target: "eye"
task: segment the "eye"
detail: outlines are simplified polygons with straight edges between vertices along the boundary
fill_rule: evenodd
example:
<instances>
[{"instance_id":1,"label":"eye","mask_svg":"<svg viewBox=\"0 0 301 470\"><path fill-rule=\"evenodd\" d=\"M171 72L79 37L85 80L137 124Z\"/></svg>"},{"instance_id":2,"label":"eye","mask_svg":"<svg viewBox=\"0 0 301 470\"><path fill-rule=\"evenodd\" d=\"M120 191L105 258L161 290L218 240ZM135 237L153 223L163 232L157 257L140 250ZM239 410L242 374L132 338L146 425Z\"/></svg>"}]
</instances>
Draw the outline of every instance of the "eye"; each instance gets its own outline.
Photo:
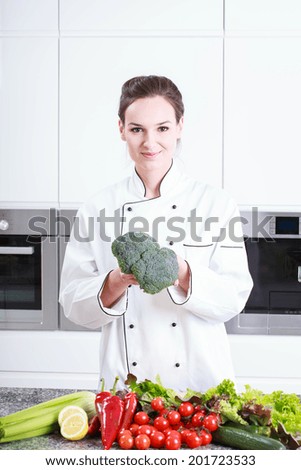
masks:
<instances>
[{"instance_id":1,"label":"eye","mask_svg":"<svg viewBox=\"0 0 301 470\"><path fill-rule=\"evenodd\" d=\"M159 132L165 132L169 130L170 129L166 126L161 126L158 128Z\"/></svg>"},{"instance_id":2,"label":"eye","mask_svg":"<svg viewBox=\"0 0 301 470\"><path fill-rule=\"evenodd\" d=\"M142 132L143 129L139 127L134 127L130 129L131 132L136 133Z\"/></svg>"}]
</instances>

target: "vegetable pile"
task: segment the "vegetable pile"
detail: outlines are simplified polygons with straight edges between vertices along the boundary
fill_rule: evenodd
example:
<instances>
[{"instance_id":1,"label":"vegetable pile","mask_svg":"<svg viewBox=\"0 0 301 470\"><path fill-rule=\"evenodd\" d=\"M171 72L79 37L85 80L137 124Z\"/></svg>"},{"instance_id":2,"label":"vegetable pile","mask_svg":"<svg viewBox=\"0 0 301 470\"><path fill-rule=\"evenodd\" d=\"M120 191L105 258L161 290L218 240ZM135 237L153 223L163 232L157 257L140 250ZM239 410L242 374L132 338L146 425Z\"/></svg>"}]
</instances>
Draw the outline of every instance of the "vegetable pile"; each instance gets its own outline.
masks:
<instances>
[{"instance_id":1,"label":"vegetable pile","mask_svg":"<svg viewBox=\"0 0 301 470\"><path fill-rule=\"evenodd\" d=\"M122 235L115 239L112 244L112 253L117 259L121 271L126 274L133 274L144 292L151 294L155 294L168 287L174 284L178 277L178 266L177 257L174 251L165 247L161 248L155 239L144 233L140 232L129 232L124 235Z\"/></svg>"},{"instance_id":2,"label":"vegetable pile","mask_svg":"<svg viewBox=\"0 0 301 470\"><path fill-rule=\"evenodd\" d=\"M295 449L301 446L301 404L297 395L280 392L265 394L248 386L245 387L245 392L238 394L232 381L226 379L217 386L202 393L187 389L185 396L179 397L175 391L162 385L158 376L156 383L149 380L138 382L134 375L129 374L126 382L127 391L118 391L115 395L110 392L100 392L96 398L98 415L93 422L94 428L89 430L90 435L100 434L105 449L109 449L115 441L121 449L138 449L159 448L175 450L183 447L194 448L207 445L211 442L246 450L276 450ZM114 401L116 406L109 407Z\"/></svg>"},{"instance_id":3,"label":"vegetable pile","mask_svg":"<svg viewBox=\"0 0 301 470\"><path fill-rule=\"evenodd\" d=\"M0 443L23 439L59 431L64 438L72 440L94 437L101 439L103 448L141 449L145 450L149 448L175 450L182 447L195 448L208 445L212 442L239 449L250 450L275 450L296 449L301 446L301 402L297 395L278 391L266 394L247 385L242 393L237 393L234 384L231 380L224 380L216 387L211 388L204 393L187 389L185 394L180 397L175 390L164 387L158 377L155 382L148 380L138 382L136 377L129 373L126 383L126 389L117 390L118 377L111 390L105 390L103 381L101 391L96 394L86 391L69 394L12 414L0 418Z\"/></svg>"},{"instance_id":4,"label":"vegetable pile","mask_svg":"<svg viewBox=\"0 0 301 470\"><path fill-rule=\"evenodd\" d=\"M209 444L212 439L211 431L215 431L218 427L218 415L208 412L204 407L187 402L179 402L179 406L166 407L167 402L161 396L151 399L150 405L143 405L138 399L138 395L134 392L118 392L114 394L110 392L103 391L97 394L95 402L97 414L91 422L88 432L91 436L100 434L103 446L107 450L111 448L114 442L118 443L119 447L127 450L132 449L145 450L151 447L156 449L163 448L169 450L177 450L185 443L189 448L193 448ZM200 428L198 433L196 428Z\"/></svg>"}]
</instances>

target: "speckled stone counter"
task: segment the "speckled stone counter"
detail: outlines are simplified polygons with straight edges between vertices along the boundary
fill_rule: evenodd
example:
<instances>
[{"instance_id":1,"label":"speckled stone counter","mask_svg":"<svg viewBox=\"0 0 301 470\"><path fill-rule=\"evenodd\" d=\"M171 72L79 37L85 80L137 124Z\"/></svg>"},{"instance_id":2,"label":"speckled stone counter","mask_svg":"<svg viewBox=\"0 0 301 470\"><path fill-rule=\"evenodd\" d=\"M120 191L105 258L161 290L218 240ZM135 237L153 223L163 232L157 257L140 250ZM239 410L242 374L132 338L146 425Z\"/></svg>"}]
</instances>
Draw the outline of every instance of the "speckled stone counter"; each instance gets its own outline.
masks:
<instances>
[{"instance_id":1,"label":"speckled stone counter","mask_svg":"<svg viewBox=\"0 0 301 470\"><path fill-rule=\"evenodd\" d=\"M0 444L0 451L3 450L101 450L102 446L99 438L93 438L87 437L79 441L69 441L63 438L58 431L49 435L6 443ZM26 388L0 388L0 416L4 416L9 414L45 401L70 393L78 390ZM203 450L214 449L227 449L224 447L211 445L199 448Z\"/></svg>"}]
</instances>

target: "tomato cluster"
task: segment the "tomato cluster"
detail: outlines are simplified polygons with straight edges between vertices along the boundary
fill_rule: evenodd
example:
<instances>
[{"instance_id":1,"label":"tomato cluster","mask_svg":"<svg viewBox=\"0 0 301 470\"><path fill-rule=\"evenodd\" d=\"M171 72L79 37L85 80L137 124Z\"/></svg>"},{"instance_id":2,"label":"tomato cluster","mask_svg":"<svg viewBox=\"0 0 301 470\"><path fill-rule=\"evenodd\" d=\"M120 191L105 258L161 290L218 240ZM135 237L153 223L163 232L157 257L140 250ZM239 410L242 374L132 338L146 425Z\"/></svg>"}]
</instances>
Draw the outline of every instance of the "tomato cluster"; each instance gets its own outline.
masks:
<instances>
[{"instance_id":1,"label":"tomato cluster","mask_svg":"<svg viewBox=\"0 0 301 470\"><path fill-rule=\"evenodd\" d=\"M183 445L190 448L194 448L207 445L211 442L212 438L211 432L215 431L219 425L219 417L215 413L209 412L203 407L199 405L194 406L191 402L182 402L177 409L165 409L163 398L157 397L152 400L151 405L152 411L156 413L152 419L145 411L138 411L134 416L133 421L129 428L120 432L118 438L118 444L123 449L133 449L145 450L151 447L156 449L177 450Z\"/></svg>"}]
</instances>

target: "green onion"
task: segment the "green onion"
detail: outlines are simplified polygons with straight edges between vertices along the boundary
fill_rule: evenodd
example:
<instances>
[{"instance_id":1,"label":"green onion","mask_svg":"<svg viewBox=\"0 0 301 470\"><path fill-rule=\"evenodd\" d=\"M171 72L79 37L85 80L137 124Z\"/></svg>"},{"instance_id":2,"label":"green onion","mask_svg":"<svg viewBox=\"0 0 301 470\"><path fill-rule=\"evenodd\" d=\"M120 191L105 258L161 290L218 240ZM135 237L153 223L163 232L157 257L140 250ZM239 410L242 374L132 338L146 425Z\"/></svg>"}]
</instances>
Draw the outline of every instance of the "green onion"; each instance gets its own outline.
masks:
<instances>
[{"instance_id":1,"label":"green onion","mask_svg":"<svg viewBox=\"0 0 301 470\"><path fill-rule=\"evenodd\" d=\"M95 407L95 393L88 391L80 391L58 397L31 407L11 414L0 418L0 443L29 438L48 434L58 429L58 415L63 408L70 405L75 405L83 408L86 412L89 419L96 414Z\"/></svg>"}]
</instances>

